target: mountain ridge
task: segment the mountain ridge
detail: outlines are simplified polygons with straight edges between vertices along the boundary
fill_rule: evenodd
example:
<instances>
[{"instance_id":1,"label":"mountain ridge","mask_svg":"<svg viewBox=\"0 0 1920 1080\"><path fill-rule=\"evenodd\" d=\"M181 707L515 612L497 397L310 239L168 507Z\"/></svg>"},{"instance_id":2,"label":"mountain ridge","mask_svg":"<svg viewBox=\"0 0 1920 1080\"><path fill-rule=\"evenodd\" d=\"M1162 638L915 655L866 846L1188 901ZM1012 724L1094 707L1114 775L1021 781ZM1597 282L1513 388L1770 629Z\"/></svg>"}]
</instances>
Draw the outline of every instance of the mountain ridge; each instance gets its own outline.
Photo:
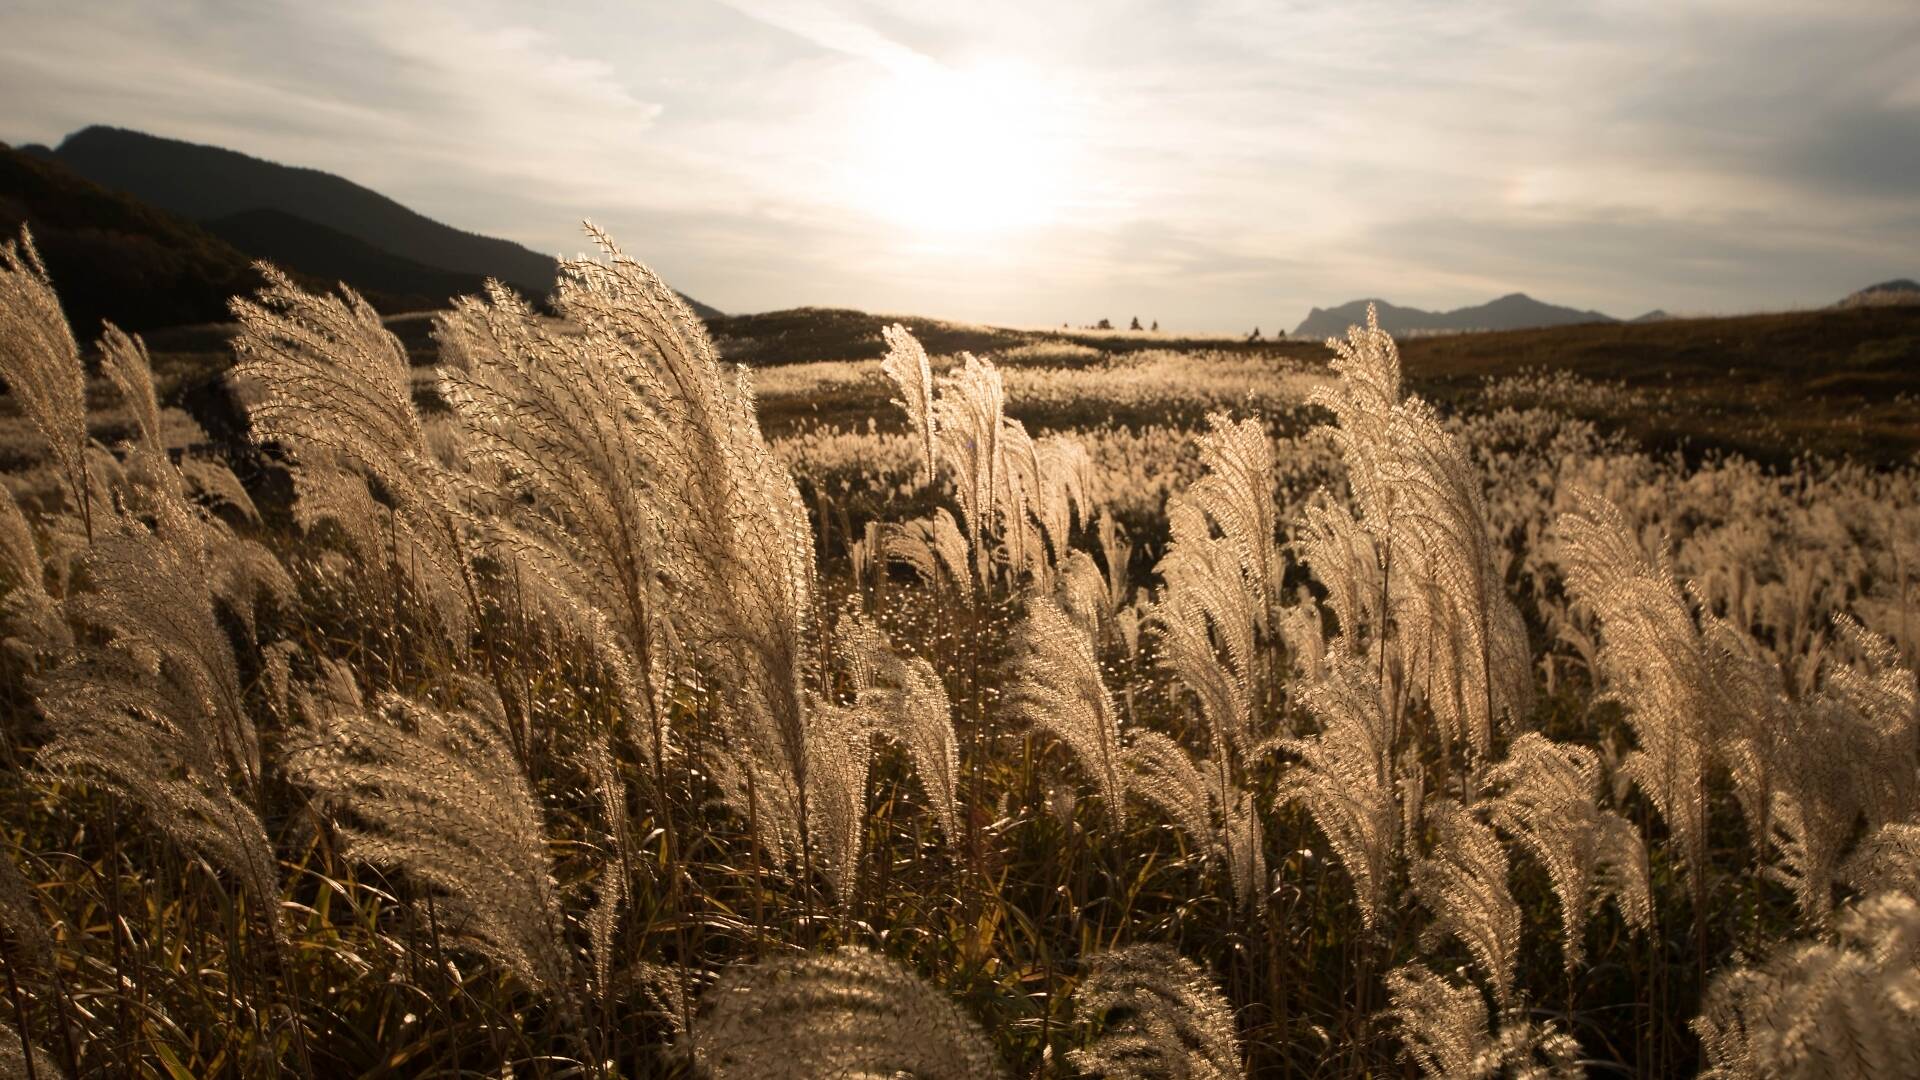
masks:
<instances>
[{"instance_id":1,"label":"mountain ridge","mask_svg":"<svg viewBox=\"0 0 1920 1080\"><path fill-rule=\"evenodd\" d=\"M540 297L553 288L557 261L512 242L465 231L436 221L375 190L323 170L268 161L235 150L95 124L67 136L49 155L94 183L125 192L172 213L201 223L260 208L276 210L340 232L390 253L438 269L495 278Z\"/></svg>"},{"instance_id":2,"label":"mountain ridge","mask_svg":"<svg viewBox=\"0 0 1920 1080\"><path fill-rule=\"evenodd\" d=\"M1375 304L1381 328L1397 335L1445 332L1527 329L1586 323L1604 323L1620 321L1599 311L1586 311L1545 303L1518 291L1484 303L1441 312L1399 306L1377 298L1355 300L1327 309L1314 307L1294 331L1294 336L1316 338L1343 336L1349 326L1365 324L1367 304Z\"/></svg>"},{"instance_id":3,"label":"mountain ridge","mask_svg":"<svg viewBox=\"0 0 1920 1080\"><path fill-rule=\"evenodd\" d=\"M443 306L449 297L480 292L485 280L493 277L539 301L553 291L558 261L510 241L464 230L432 219L382 193L325 170L270 161L230 149L104 125L92 125L68 135L57 147L23 146L17 152L58 165L95 184L143 202L220 235L249 256L331 281L344 281L360 291L384 293L392 302ZM682 297L703 321L723 313L682 293Z\"/></svg>"}]
</instances>

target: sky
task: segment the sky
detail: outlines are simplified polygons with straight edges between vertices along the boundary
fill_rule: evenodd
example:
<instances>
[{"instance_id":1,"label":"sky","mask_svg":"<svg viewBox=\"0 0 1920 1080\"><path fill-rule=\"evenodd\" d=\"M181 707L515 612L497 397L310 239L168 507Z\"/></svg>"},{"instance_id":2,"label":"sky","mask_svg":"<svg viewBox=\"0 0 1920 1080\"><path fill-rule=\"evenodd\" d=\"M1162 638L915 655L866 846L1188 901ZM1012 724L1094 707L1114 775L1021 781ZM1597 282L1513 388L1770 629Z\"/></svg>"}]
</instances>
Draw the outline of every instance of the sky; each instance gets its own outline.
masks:
<instances>
[{"instance_id":1,"label":"sky","mask_svg":"<svg viewBox=\"0 0 1920 1080\"><path fill-rule=\"evenodd\" d=\"M1443 310L1514 292L1608 314L1735 312L1817 306L1887 277L1920 277L1920 5L1911 0L1591 0L1583 3L1186 0L1044 3L1033 0L734 0L286 4L248 0L8 0L0 22L0 140L51 143L90 123L128 127L336 172L447 223L569 257L587 246L577 223L590 218L687 294L733 313L820 304L1032 327L1138 316L1177 330L1291 329L1308 311L1367 296Z\"/></svg>"}]
</instances>

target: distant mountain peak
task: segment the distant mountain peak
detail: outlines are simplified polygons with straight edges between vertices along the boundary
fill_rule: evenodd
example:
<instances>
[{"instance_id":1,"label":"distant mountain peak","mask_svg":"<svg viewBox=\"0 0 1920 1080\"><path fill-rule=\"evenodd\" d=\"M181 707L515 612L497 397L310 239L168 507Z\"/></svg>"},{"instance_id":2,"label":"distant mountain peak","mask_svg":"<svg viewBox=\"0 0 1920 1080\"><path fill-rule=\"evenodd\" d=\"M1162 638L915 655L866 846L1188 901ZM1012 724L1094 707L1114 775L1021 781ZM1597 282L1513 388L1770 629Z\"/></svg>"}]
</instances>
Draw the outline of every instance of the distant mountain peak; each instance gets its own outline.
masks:
<instances>
[{"instance_id":1,"label":"distant mountain peak","mask_svg":"<svg viewBox=\"0 0 1920 1080\"><path fill-rule=\"evenodd\" d=\"M1920 284L1911 279L1901 278L1887 281L1856 291L1839 301L1835 306L1845 308L1913 304L1920 303Z\"/></svg>"},{"instance_id":2,"label":"distant mountain peak","mask_svg":"<svg viewBox=\"0 0 1920 1080\"><path fill-rule=\"evenodd\" d=\"M1374 304L1382 328L1395 335L1482 330L1499 330L1618 321L1597 311L1585 311L1544 303L1522 292L1512 292L1482 304L1440 313L1399 306L1378 298L1357 300L1328 309L1314 308L1295 331L1297 337L1340 337L1350 325L1363 324L1368 304Z\"/></svg>"}]
</instances>

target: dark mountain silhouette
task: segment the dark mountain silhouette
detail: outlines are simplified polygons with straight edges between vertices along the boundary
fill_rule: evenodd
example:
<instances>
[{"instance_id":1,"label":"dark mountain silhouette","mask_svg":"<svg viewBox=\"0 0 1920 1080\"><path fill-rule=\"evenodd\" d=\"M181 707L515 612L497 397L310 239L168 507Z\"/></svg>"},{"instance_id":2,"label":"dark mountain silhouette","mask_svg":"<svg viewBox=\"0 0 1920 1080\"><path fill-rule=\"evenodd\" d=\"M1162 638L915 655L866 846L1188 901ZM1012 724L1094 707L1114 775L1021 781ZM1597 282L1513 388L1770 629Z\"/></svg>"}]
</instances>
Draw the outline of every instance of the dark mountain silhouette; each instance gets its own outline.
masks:
<instances>
[{"instance_id":1,"label":"dark mountain silhouette","mask_svg":"<svg viewBox=\"0 0 1920 1080\"><path fill-rule=\"evenodd\" d=\"M170 212L202 222L265 208L296 216L426 266L481 277L494 277L540 298L554 286L555 260L508 241L464 232L428 218L379 193L320 170L276 164L233 151L104 126L91 126L67 137L51 156L96 183L126 192Z\"/></svg>"},{"instance_id":2,"label":"dark mountain silhouette","mask_svg":"<svg viewBox=\"0 0 1920 1080\"><path fill-rule=\"evenodd\" d=\"M1654 309L1627 321L1634 324L1641 324L1659 322L1671 320L1677 318L1663 309Z\"/></svg>"},{"instance_id":3,"label":"dark mountain silhouette","mask_svg":"<svg viewBox=\"0 0 1920 1080\"><path fill-rule=\"evenodd\" d=\"M1910 279L1896 279L1877 284L1857 291L1842 299L1835 306L1841 308L1903 304L1920 304L1920 284Z\"/></svg>"},{"instance_id":4,"label":"dark mountain silhouette","mask_svg":"<svg viewBox=\"0 0 1920 1080\"><path fill-rule=\"evenodd\" d=\"M1618 321L1604 314L1548 304L1515 292L1484 304L1439 313L1393 305L1381 300L1374 300L1382 328L1397 335L1443 332L1524 329L1586 323ZM1314 338L1344 335L1349 325L1364 325L1368 300L1360 299L1329 309L1313 308L1293 334Z\"/></svg>"},{"instance_id":5,"label":"dark mountain silhouette","mask_svg":"<svg viewBox=\"0 0 1920 1080\"><path fill-rule=\"evenodd\" d=\"M291 267L318 278L349 283L363 293L387 294L396 309L412 310L445 307L452 297L482 293L486 280L481 276L444 270L395 255L349 235L281 211L262 208L205 221L206 229L256 258Z\"/></svg>"},{"instance_id":6,"label":"dark mountain silhouette","mask_svg":"<svg viewBox=\"0 0 1920 1080\"><path fill-rule=\"evenodd\" d=\"M247 255L199 226L91 182L59 164L0 146L0 237L17 238L23 224L29 226L78 340L87 344L100 333L100 321L106 318L129 330L226 319L228 297L255 290L262 284Z\"/></svg>"},{"instance_id":7,"label":"dark mountain silhouette","mask_svg":"<svg viewBox=\"0 0 1920 1080\"><path fill-rule=\"evenodd\" d=\"M555 283L556 261L508 241L464 232L428 218L377 192L323 171L274 163L229 150L104 126L91 126L69 136L57 148L25 147L21 150L67 167L88 179L202 224L241 251L327 283L346 281L384 311L443 306L449 296L478 292L486 278L497 278L535 299L545 298ZM696 314L707 320L721 315L717 310L686 297Z\"/></svg>"}]
</instances>

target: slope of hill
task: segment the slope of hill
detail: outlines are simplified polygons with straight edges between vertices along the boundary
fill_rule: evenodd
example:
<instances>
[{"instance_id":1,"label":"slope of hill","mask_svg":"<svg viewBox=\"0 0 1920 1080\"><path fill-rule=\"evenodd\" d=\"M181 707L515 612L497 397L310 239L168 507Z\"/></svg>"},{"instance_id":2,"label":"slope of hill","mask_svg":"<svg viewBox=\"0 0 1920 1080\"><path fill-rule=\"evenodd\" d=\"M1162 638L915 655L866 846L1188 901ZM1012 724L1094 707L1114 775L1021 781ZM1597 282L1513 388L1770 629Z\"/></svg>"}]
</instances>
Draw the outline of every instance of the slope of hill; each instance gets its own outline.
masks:
<instances>
[{"instance_id":1,"label":"slope of hill","mask_svg":"<svg viewBox=\"0 0 1920 1080\"><path fill-rule=\"evenodd\" d=\"M170 212L211 225L250 255L329 280L345 279L363 292L386 292L397 301L407 298L437 305L445 296L479 291L456 283L496 278L536 299L546 297L555 282L556 260L505 240L462 231L426 217L384 195L322 170L277 164L230 150L104 126L91 126L69 136L57 148L23 147L24 152L61 163L101 185L128 193ZM681 294L702 319L718 318L720 311ZM343 268L371 275L364 280Z\"/></svg>"},{"instance_id":2,"label":"slope of hill","mask_svg":"<svg viewBox=\"0 0 1920 1080\"><path fill-rule=\"evenodd\" d=\"M260 208L210 220L204 228L252 256L329 281L347 282L360 292L384 294L392 299L387 306L396 311L443 307L454 297L483 292L485 277L439 269L393 254L338 231L278 210Z\"/></svg>"},{"instance_id":3,"label":"slope of hill","mask_svg":"<svg viewBox=\"0 0 1920 1080\"><path fill-rule=\"evenodd\" d=\"M228 297L255 289L262 283L245 254L202 228L128 196L96 185L61 165L0 146L0 237L16 238L23 223L29 225L78 338L84 343L98 335L102 318L132 330L226 318Z\"/></svg>"},{"instance_id":4,"label":"slope of hill","mask_svg":"<svg viewBox=\"0 0 1920 1080\"><path fill-rule=\"evenodd\" d=\"M1854 292L1833 306L1841 308L1910 304L1920 304L1920 284L1910 279L1897 279L1877 284Z\"/></svg>"},{"instance_id":5,"label":"slope of hill","mask_svg":"<svg viewBox=\"0 0 1920 1080\"><path fill-rule=\"evenodd\" d=\"M94 182L131 194L168 211L203 222L257 209L270 209L306 219L406 259L432 267L480 277L493 276L539 297L548 294L554 281L555 261L511 242L461 231L421 215L388 197L321 170L276 164L230 150L97 125L70 135L50 155Z\"/></svg>"},{"instance_id":6,"label":"slope of hill","mask_svg":"<svg viewBox=\"0 0 1920 1080\"><path fill-rule=\"evenodd\" d=\"M1408 381L1438 401L1480 394L1486 379L1529 371L1570 374L1625 387L1633 400L1600 419L1658 447L1733 450L1779 465L1801 450L1848 454L1882 463L1913 461L1920 442L1920 305L1889 305L1711 318L1687 318L1416 338L1402 344L1403 365Z\"/></svg>"},{"instance_id":7,"label":"slope of hill","mask_svg":"<svg viewBox=\"0 0 1920 1080\"><path fill-rule=\"evenodd\" d=\"M1381 300L1355 300L1331 309L1313 308L1293 334L1313 338L1344 335L1347 327L1364 323L1368 303L1375 303L1382 328L1397 335L1445 332L1507 330L1588 323L1609 323L1617 320L1600 312L1579 310L1541 302L1518 292L1481 304L1441 313L1396 306Z\"/></svg>"}]
</instances>

